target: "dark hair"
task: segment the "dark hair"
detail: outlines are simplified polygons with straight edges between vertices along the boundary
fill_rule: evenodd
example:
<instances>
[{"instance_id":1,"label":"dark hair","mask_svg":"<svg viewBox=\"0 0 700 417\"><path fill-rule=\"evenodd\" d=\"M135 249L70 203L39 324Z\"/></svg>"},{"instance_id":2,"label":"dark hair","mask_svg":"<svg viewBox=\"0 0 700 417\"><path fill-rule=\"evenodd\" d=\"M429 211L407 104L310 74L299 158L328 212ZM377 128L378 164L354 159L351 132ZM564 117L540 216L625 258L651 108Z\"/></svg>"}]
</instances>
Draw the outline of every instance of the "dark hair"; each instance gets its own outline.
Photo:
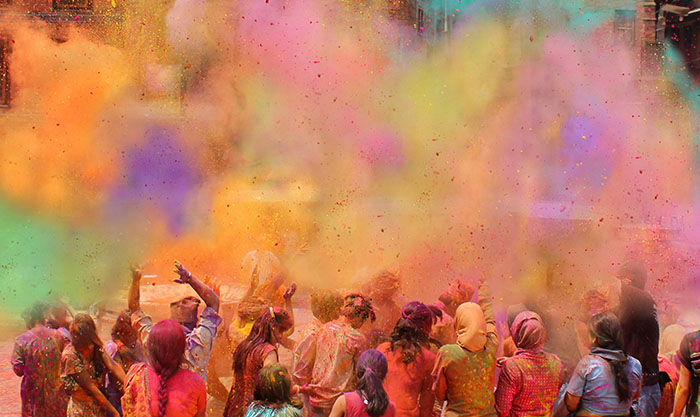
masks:
<instances>
[{"instance_id":1,"label":"dark hair","mask_svg":"<svg viewBox=\"0 0 700 417\"><path fill-rule=\"evenodd\" d=\"M403 309L399 320L390 336L391 350L393 352L397 346L402 349L402 362L408 364L413 362L423 347L429 346L430 342L429 336L426 330L432 326L434 314L431 311L425 304L416 301L407 304Z\"/></svg>"},{"instance_id":2,"label":"dark hair","mask_svg":"<svg viewBox=\"0 0 700 417\"><path fill-rule=\"evenodd\" d=\"M94 344L93 354L93 358L85 358L92 362L96 372L99 376L106 371L106 366L103 361L99 349L103 347L103 343L97 333L96 325L90 314L80 313L75 315L70 327L71 341L72 345L77 349L82 349Z\"/></svg>"},{"instance_id":3,"label":"dark hair","mask_svg":"<svg viewBox=\"0 0 700 417\"><path fill-rule=\"evenodd\" d=\"M358 359L356 370L356 375L358 379L356 387L356 391L366 402L366 413L372 417L378 417L384 414L389 405L389 400L386 392L383 386L383 381L386 375L388 368L386 357L379 351L374 349L370 349L363 352Z\"/></svg>"},{"instance_id":4,"label":"dark hair","mask_svg":"<svg viewBox=\"0 0 700 417\"><path fill-rule=\"evenodd\" d=\"M291 379L289 374L285 367L278 363L273 363L265 366L260 371L254 392L254 400L266 404L283 404L291 402L290 392L291 386Z\"/></svg>"},{"instance_id":5,"label":"dark hair","mask_svg":"<svg viewBox=\"0 0 700 417\"><path fill-rule=\"evenodd\" d=\"M251 329L250 333L237 347L234 353L234 371L242 374L245 368L245 364L248 356L257 346L266 343L274 344L273 335L273 329L283 332L289 329L293 326L293 321L290 315L285 309L278 307L269 307L256 319Z\"/></svg>"},{"instance_id":6,"label":"dark hair","mask_svg":"<svg viewBox=\"0 0 700 417\"><path fill-rule=\"evenodd\" d=\"M168 400L167 383L168 379L178 371L184 356L186 344L186 340L183 326L175 320L163 320L154 325L148 337L147 346L151 364L159 378L158 394L159 410L159 417L166 417L166 407Z\"/></svg>"},{"instance_id":7,"label":"dark hair","mask_svg":"<svg viewBox=\"0 0 700 417\"><path fill-rule=\"evenodd\" d=\"M627 373L625 372L625 368L628 362L628 357L623 349L623 342L620 323L617 317L609 311L592 316L588 323L589 331L595 340L593 344L597 347L610 350L622 351L624 360L615 360L607 358L603 358L609 363L615 376L617 393L621 402L625 402L631 399L632 394Z\"/></svg>"},{"instance_id":8,"label":"dark hair","mask_svg":"<svg viewBox=\"0 0 700 417\"><path fill-rule=\"evenodd\" d=\"M138 334L131 324L131 317L128 311L123 311L118 316L112 328L111 335L112 339L116 341L119 340L126 346L133 347L138 339Z\"/></svg>"},{"instance_id":9,"label":"dark hair","mask_svg":"<svg viewBox=\"0 0 700 417\"><path fill-rule=\"evenodd\" d=\"M38 324L44 324L46 320L46 313L50 306L46 303L42 301L38 301L31 306L24 312L23 316L27 329L31 329Z\"/></svg>"},{"instance_id":10,"label":"dark hair","mask_svg":"<svg viewBox=\"0 0 700 417\"><path fill-rule=\"evenodd\" d=\"M311 309L314 316L324 323L337 319L340 315L340 311L343 305L343 298L338 291L332 290L321 290L311 294Z\"/></svg>"},{"instance_id":11,"label":"dark hair","mask_svg":"<svg viewBox=\"0 0 700 417\"><path fill-rule=\"evenodd\" d=\"M437 323L438 320L442 320L443 316L443 313L441 309L436 306L431 304L432 305L427 305L427 306L431 311L433 314L433 324Z\"/></svg>"},{"instance_id":12,"label":"dark hair","mask_svg":"<svg viewBox=\"0 0 700 417\"><path fill-rule=\"evenodd\" d=\"M342 311L343 315L351 319L358 318L365 322L369 318L373 322L377 319L372 305L371 300L358 293L352 293L344 297L344 303Z\"/></svg>"},{"instance_id":13,"label":"dark hair","mask_svg":"<svg viewBox=\"0 0 700 417\"><path fill-rule=\"evenodd\" d=\"M647 272L643 265L639 262L635 260L632 260L627 262L622 266L618 275L625 278L629 279L632 286L640 289L644 289L647 279Z\"/></svg>"}]
</instances>

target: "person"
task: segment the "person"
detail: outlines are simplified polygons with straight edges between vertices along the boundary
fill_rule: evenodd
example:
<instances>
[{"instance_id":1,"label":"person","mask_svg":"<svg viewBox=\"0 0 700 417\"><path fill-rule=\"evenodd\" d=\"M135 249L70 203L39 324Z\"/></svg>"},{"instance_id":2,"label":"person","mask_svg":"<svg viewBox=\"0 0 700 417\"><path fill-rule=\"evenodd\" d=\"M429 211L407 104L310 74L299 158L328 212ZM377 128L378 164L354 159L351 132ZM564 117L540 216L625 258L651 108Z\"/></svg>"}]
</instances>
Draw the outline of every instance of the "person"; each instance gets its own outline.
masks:
<instances>
[{"instance_id":1,"label":"person","mask_svg":"<svg viewBox=\"0 0 700 417\"><path fill-rule=\"evenodd\" d=\"M655 413L655 417L668 417L673 413L674 399L675 394L678 383L678 371L673 363L663 355L659 355L659 369L661 389L661 398L659 406Z\"/></svg>"},{"instance_id":2,"label":"person","mask_svg":"<svg viewBox=\"0 0 700 417\"><path fill-rule=\"evenodd\" d=\"M70 341L70 327L72 320L72 313L67 304L59 300L50 303L48 311L49 313L46 322L47 327L58 330L66 338Z\"/></svg>"},{"instance_id":3,"label":"person","mask_svg":"<svg viewBox=\"0 0 700 417\"><path fill-rule=\"evenodd\" d=\"M523 303L509 305L506 309L506 322L507 328L503 329L502 333L505 337L502 343L502 353L504 357L510 357L514 356L518 348L517 347L510 330L514 321L519 313L529 310Z\"/></svg>"},{"instance_id":4,"label":"person","mask_svg":"<svg viewBox=\"0 0 700 417\"><path fill-rule=\"evenodd\" d=\"M511 335L517 347L515 354L504 361L501 365L501 370L495 395L495 407L499 417L549 416L558 394L563 374L563 366L557 355L543 352L546 336L545 328L540 315L531 311L524 311L517 315L510 327Z\"/></svg>"},{"instance_id":5,"label":"person","mask_svg":"<svg viewBox=\"0 0 700 417\"><path fill-rule=\"evenodd\" d=\"M46 313L49 306L42 302L36 302L25 314L25 322L28 330L16 338L11 358L12 369L16 375L22 378L20 391L22 407L22 417L58 417L65 416L68 401L68 397L62 389L60 375L60 366L61 354L64 348L69 342L58 330L50 329L45 326Z\"/></svg>"},{"instance_id":6,"label":"person","mask_svg":"<svg viewBox=\"0 0 700 417\"><path fill-rule=\"evenodd\" d=\"M435 324L432 330L431 337L436 340L442 345L452 344L456 343L456 336L454 324L454 316L458 307L471 299L474 293L473 287L467 283L461 280L457 280L449 284L448 288L440 295L438 300L433 306L441 311L441 317Z\"/></svg>"},{"instance_id":7,"label":"person","mask_svg":"<svg viewBox=\"0 0 700 417\"><path fill-rule=\"evenodd\" d=\"M661 334L659 345L659 355L665 357L675 368L677 372L680 372L681 362L678 356L678 351L683 339L688 332L684 327L678 324L671 324L665 328Z\"/></svg>"},{"instance_id":8,"label":"person","mask_svg":"<svg viewBox=\"0 0 700 417\"><path fill-rule=\"evenodd\" d=\"M133 364L139 362L143 362L144 358L141 346L138 342L138 335L131 324L130 312L126 311L122 311L118 316L112 328L111 334L111 338L104 346L105 351L122 369L126 373ZM107 375L106 386L106 395L111 404L121 413L121 398L123 394L123 385L108 376Z\"/></svg>"},{"instance_id":9,"label":"person","mask_svg":"<svg viewBox=\"0 0 700 417\"><path fill-rule=\"evenodd\" d=\"M363 352L358 359L356 370L357 385L354 391L343 393L335 402L330 413L329 417L394 417L396 413L395 405L388 397L382 383L387 373L387 360L382 353L374 349L370 349Z\"/></svg>"},{"instance_id":10,"label":"person","mask_svg":"<svg viewBox=\"0 0 700 417\"><path fill-rule=\"evenodd\" d=\"M285 367L278 363L272 363L263 367L260 372L254 393L254 400L248 407L245 417L300 417L301 413L299 409L295 407L291 404L291 394L292 382L289 374Z\"/></svg>"},{"instance_id":11,"label":"person","mask_svg":"<svg viewBox=\"0 0 700 417\"><path fill-rule=\"evenodd\" d=\"M430 344L429 336L433 322L433 313L425 304L415 301L407 304L403 307L400 318L391 334L390 341L379 345L377 350L384 354L388 363L388 370L384 385L390 400L396 404L396 417L431 417L435 399L432 387L432 377L431 373L434 366L436 355L429 350Z\"/></svg>"},{"instance_id":12,"label":"person","mask_svg":"<svg viewBox=\"0 0 700 417\"><path fill-rule=\"evenodd\" d=\"M580 307L578 313L574 319L573 325L577 340L578 354L577 361L586 356L592 347L591 342L589 337L588 322L592 316L610 310L607 299L603 293L597 289L590 289L580 298Z\"/></svg>"},{"instance_id":13,"label":"person","mask_svg":"<svg viewBox=\"0 0 700 417\"><path fill-rule=\"evenodd\" d=\"M479 290L478 304L470 302L464 303L457 308L454 321L457 334L457 343L443 346L439 349L432 375L434 379L433 388L438 402L447 401L445 416L450 417L465 415L480 416L490 416L496 414L494 402L493 387L495 386L496 352L498 345L498 338L490 293L486 282L482 280Z\"/></svg>"},{"instance_id":14,"label":"person","mask_svg":"<svg viewBox=\"0 0 700 417\"><path fill-rule=\"evenodd\" d=\"M70 328L72 343L63 350L61 360L61 376L63 388L70 396L67 408L67 417L100 417L109 415L115 417L120 417L119 413L108 400L101 390L105 385L105 376L107 372L120 383L124 382L125 375L121 367L115 363L103 349L103 344L98 335L95 323L88 314L80 313L75 316Z\"/></svg>"},{"instance_id":15,"label":"person","mask_svg":"<svg viewBox=\"0 0 700 417\"><path fill-rule=\"evenodd\" d=\"M163 320L152 326L146 348L150 364L140 363L134 365L129 369L124 386L124 394L121 400L124 416L135 417L163 417L167 416L190 417L203 417L206 412L206 389L204 381L197 373L181 367L185 360L187 342L185 332L181 324L173 320Z\"/></svg>"},{"instance_id":16,"label":"person","mask_svg":"<svg viewBox=\"0 0 700 417\"><path fill-rule=\"evenodd\" d=\"M681 364L678 380L678 384L674 398L673 417L681 417L685 409L685 417L696 417L700 416L700 412L698 406L698 392L700 385L700 330L685 335L681 341L677 354L678 359Z\"/></svg>"},{"instance_id":17,"label":"person","mask_svg":"<svg viewBox=\"0 0 700 417\"><path fill-rule=\"evenodd\" d=\"M633 403L641 394L642 388L642 366L637 359L627 354L623 348L623 339L620 323L616 316L609 312L595 314L589 321L589 331L593 346L588 355L582 358L576 366L566 389L565 404L567 409L578 416L628 416Z\"/></svg>"},{"instance_id":18,"label":"person","mask_svg":"<svg viewBox=\"0 0 700 417\"><path fill-rule=\"evenodd\" d=\"M357 358L367 345L367 341L359 330L367 320L375 321L376 317L370 300L359 294L354 293L347 295L344 299L344 304L339 318L324 325L317 335L316 342L316 354L312 368L311 382L301 387L302 394L308 395L310 416L328 416L337 398L345 392L354 390L355 384L355 366Z\"/></svg>"},{"instance_id":19,"label":"person","mask_svg":"<svg viewBox=\"0 0 700 417\"><path fill-rule=\"evenodd\" d=\"M295 383L301 386L307 384L311 381L311 375L315 358L316 350L316 337L321 328L328 322L338 319L340 315L340 311L343 304L343 298L338 291L330 290L318 291L311 294L311 309L313 316L310 322L300 330L299 340L294 349L294 364L293 379Z\"/></svg>"},{"instance_id":20,"label":"person","mask_svg":"<svg viewBox=\"0 0 700 417\"><path fill-rule=\"evenodd\" d=\"M266 365L280 361L277 346L284 333L294 325L290 314L284 308L271 306L262 313L255 322L248 337L236 348L233 358L234 381L229 394L223 416L230 417L243 417L249 404L253 401L255 388L260 370Z\"/></svg>"},{"instance_id":21,"label":"person","mask_svg":"<svg viewBox=\"0 0 700 417\"><path fill-rule=\"evenodd\" d=\"M660 403L661 391L659 384L659 367L658 360L660 332L655 302L651 295L644 290L647 278L646 271L642 265L634 262L627 262L620 270L618 277L621 281L620 298L620 304L618 308L618 315L622 331L625 352L639 360L642 365L643 379L643 389L639 399L634 405L636 417L653 417Z\"/></svg>"},{"instance_id":22,"label":"person","mask_svg":"<svg viewBox=\"0 0 700 417\"><path fill-rule=\"evenodd\" d=\"M387 271L383 271L367 282L364 293L366 293L372 301L377 320L373 324L373 328L375 333L372 337L378 340L385 339L392 331L401 314L401 308L394 299L400 288L401 283L398 274Z\"/></svg>"},{"instance_id":23,"label":"person","mask_svg":"<svg viewBox=\"0 0 700 417\"><path fill-rule=\"evenodd\" d=\"M194 297L186 297L170 304L171 318L183 325L186 336L186 345L184 367L193 371L199 375L206 381L208 364L211 352L217 333L217 329L223 319L218 314L220 301L218 295L205 283L196 278L177 261L175 271L180 277L174 281L180 284L189 284L192 288L206 304L206 308L198 315L200 300ZM153 326L151 317L142 311L140 305L140 284L142 275L139 270L134 270L128 296L129 310L133 312L131 319L132 325L138 333L141 344L146 347L148 337Z\"/></svg>"}]
</instances>

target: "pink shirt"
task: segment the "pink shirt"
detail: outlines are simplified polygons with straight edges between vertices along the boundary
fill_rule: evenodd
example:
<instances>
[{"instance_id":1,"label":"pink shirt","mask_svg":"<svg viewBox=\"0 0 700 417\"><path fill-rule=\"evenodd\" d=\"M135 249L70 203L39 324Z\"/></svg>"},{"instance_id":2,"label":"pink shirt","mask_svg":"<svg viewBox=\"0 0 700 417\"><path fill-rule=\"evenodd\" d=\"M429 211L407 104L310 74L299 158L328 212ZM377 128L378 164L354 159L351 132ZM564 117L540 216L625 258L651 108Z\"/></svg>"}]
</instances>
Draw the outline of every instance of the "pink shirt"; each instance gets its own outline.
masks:
<instances>
[{"instance_id":1,"label":"pink shirt","mask_svg":"<svg viewBox=\"0 0 700 417\"><path fill-rule=\"evenodd\" d=\"M345 417L370 417L366 410L366 405L362 397L357 392L353 391L344 394L346 405ZM388 406L384 413L381 417L395 417L395 405L391 400Z\"/></svg>"},{"instance_id":2,"label":"pink shirt","mask_svg":"<svg viewBox=\"0 0 700 417\"><path fill-rule=\"evenodd\" d=\"M147 416L149 411L151 417L158 417L159 402L158 391L160 384L158 375L153 368L144 364L136 364L131 367L127 375L122 403L125 415L129 414L135 416ZM167 383L168 401L166 405L166 415L181 417L194 417L197 413L206 408L206 389L204 381L200 376L189 370L181 369L168 379ZM144 388L148 386L148 393Z\"/></svg>"},{"instance_id":3,"label":"pink shirt","mask_svg":"<svg viewBox=\"0 0 700 417\"><path fill-rule=\"evenodd\" d=\"M386 356L388 364L388 371L384 381L384 386L390 400L396 404L396 417L431 417L435 398L432 388L433 380L431 373L435 363L436 355L425 348L417 355L414 361L408 364L404 363L401 347L396 347L395 351L391 352L391 344L387 342L380 345L376 348Z\"/></svg>"}]
</instances>

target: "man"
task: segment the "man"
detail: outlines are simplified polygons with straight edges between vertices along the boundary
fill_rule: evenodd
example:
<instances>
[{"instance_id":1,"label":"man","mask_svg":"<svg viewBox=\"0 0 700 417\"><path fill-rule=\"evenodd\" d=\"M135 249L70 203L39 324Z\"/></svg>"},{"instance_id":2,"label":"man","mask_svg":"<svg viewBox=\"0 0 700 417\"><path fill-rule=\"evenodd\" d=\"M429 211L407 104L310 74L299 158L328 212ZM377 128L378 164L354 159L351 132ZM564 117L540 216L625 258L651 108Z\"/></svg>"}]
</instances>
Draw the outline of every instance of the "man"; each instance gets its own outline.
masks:
<instances>
[{"instance_id":1,"label":"man","mask_svg":"<svg viewBox=\"0 0 700 417\"><path fill-rule=\"evenodd\" d=\"M640 361L642 366L643 385L641 397L632 405L637 417L653 417L660 404L661 394L659 383L658 348L659 344L659 327L654 299L644 290L647 278L646 271L642 265L634 262L627 262L620 270L618 277L621 281L620 304L618 310L618 315L622 329L625 352Z\"/></svg>"},{"instance_id":2,"label":"man","mask_svg":"<svg viewBox=\"0 0 700 417\"><path fill-rule=\"evenodd\" d=\"M170 304L171 319L178 321L184 328L186 335L186 343L185 360L182 367L198 374L206 381L207 377L207 367L212 348L217 334L217 328L223 319L218 315L220 300L215 291L195 277L176 261L176 272L180 277L174 281L181 284L189 284L205 303L207 307L198 315L200 300L194 297L185 297ZM133 312L132 317L132 324L139 334L139 338L143 346L147 346L147 339L153 325L151 317L144 313L140 307L140 290L141 272L133 269L131 286L129 292L129 310Z\"/></svg>"},{"instance_id":3,"label":"man","mask_svg":"<svg viewBox=\"0 0 700 417\"><path fill-rule=\"evenodd\" d=\"M300 388L302 394L308 395L309 415L313 417L328 416L337 398L345 392L354 390L356 382L355 371L355 365L358 357L368 346L365 338L358 329L369 319L373 322L376 317L370 301L361 295L357 294L352 294L345 297L343 307L339 318L325 324L318 333L316 339L315 356L312 363L304 364L312 369L310 383Z\"/></svg>"}]
</instances>

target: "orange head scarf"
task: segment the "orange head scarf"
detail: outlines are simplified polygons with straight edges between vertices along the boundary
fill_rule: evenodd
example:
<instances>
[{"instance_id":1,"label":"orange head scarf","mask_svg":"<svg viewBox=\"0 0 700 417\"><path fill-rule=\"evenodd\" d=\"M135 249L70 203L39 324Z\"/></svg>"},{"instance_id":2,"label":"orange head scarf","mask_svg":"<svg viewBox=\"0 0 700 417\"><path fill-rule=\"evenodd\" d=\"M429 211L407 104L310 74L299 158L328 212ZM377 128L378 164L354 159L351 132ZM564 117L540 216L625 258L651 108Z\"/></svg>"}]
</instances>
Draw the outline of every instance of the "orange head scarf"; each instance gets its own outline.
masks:
<instances>
[{"instance_id":1,"label":"orange head scarf","mask_svg":"<svg viewBox=\"0 0 700 417\"><path fill-rule=\"evenodd\" d=\"M472 352L475 352L483 349L487 342L486 335L486 320L482 309L477 303L468 302L460 305L457 309L455 316L455 327L457 334L457 343L462 347Z\"/></svg>"}]
</instances>

